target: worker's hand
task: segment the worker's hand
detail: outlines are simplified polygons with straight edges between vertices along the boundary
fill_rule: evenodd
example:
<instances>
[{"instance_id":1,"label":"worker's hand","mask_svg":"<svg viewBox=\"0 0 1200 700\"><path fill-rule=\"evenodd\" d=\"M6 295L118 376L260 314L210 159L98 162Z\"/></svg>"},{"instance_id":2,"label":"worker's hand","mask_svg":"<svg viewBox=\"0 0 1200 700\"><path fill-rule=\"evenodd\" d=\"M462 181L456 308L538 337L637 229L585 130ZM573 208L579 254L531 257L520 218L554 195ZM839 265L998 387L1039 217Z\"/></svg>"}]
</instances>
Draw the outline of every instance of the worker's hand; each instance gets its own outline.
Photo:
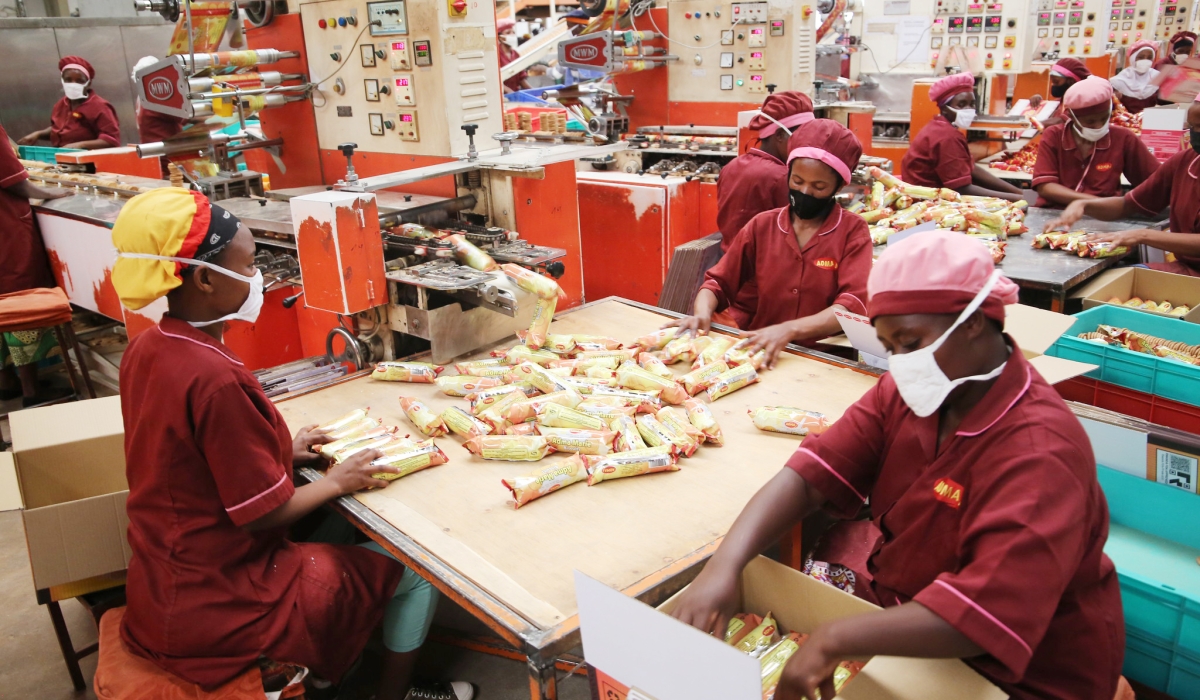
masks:
<instances>
[{"instance_id":1,"label":"worker's hand","mask_svg":"<svg viewBox=\"0 0 1200 700\"><path fill-rule=\"evenodd\" d=\"M774 369L780 353L795 336L796 330L786 323L782 323L755 330L741 332L741 336L748 341L745 346L751 355L761 349L765 351L763 367L767 369Z\"/></svg>"},{"instance_id":2,"label":"worker's hand","mask_svg":"<svg viewBox=\"0 0 1200 700\"><path fill-rule=\"evenodd\" d=\"M686 316L679 319L664 324L661 328L675 327L679 328L677 335L682 336L689 334L695 336L708 334L711 324L711 317L707 316Z\"/></svg>"},{"instance_id":3,"label":"worker's hand","mask_svg":"<svg viewBox=\"0 0 1200 700\"><path fill-rule=\"evenodd\" d=\"M673 617L723 641L730 620L736 612L739 602L739 572L728 572L714 566L711 561L692 584L682 593L679 601L672 613Z\"/></svg>"},{"instance_id":4,"label":"worker's hand","mask_svg":"<svg viewBox=\"0 0 1200 700\"><path fill-rule=\"evenodd\" d=\"M831 700L835 696L833 674L840 661L830 648L824 627L817 629L800 649L788 661L785 666L775 693L775 700L817 700L818 696L826 700Z\"/></svg>"},{"instance_id":5,"label":"worker's hand","mask_svg":"<svg viewBox=\"0 0 1200 700\"><path fill-rule=\"evenodd\" d=\"M1085 213L1085 207L1088 200L1075 200L1070 203L1059 217L1047 223L1043 229L1043 233L1048 233L1057 230L1069 230Z\"/></svg>"},{"instance_id":6,"label":"worker's hand","mask_svg":"<svg viewBox=\"0 0 1200 700\"><path fill-rule=\"evenodd\" d=\"M40 140L40 132L32 132L18 140L17 144L27 146L34 145Z\"/></svg>"},{"instance_id":7,"label":"worker's hand","mask_svg":"<svg viewBox=\"0 0 1200 700\"><path fill-rule=\"evenodd\" d=\"M383 456L382 452L373 449L359 452L340 464L331 464L326 473L326 478L333 479L338 486L340 495L348 495L369 488L385 488L389 482L385 480L374 478L372 474L383 473L399 474L399 469L392 466L378 465L371 465L372 461Z\"/></svg>"},{"instance_id":8,"label":"worker's hand","mask_svg":"<svg viewBox=\"0 0 1200 700\"><path fill-rule=\"evenodd\" d=\"M313 451L313 447L330 443L334 440L327 435L325 431L317 430L317 425L313 424L301 428L297 433L293 441L293 464L298 466L320 460L321 456Z\"/></svg>"},{"instance_id":9,"label":"worker's hand","mask_svg":"<svg viewBox=\"0 0 1200 700\"><path fill-rule=\"evenodd\" d=\"M73 190L54 187L50 188L43 188L43 193L45 194L44 201L46 201L73 196L76 192Z\"/></svg>"},{"instance_id":10,"label":"worker's hand","mask_svg":"<svg viewBox=\"0 0 1200 700\"><path fill-rule=\"evenodd\" d=\"M1133 230L1104 233L1097 232L1091 233L1086 236L1085 241L1090 242L1110 242L1119 246L1124 246L1131 249L1143 243L1142 236L1144 229Z\"/></svg>"}]
</instances>

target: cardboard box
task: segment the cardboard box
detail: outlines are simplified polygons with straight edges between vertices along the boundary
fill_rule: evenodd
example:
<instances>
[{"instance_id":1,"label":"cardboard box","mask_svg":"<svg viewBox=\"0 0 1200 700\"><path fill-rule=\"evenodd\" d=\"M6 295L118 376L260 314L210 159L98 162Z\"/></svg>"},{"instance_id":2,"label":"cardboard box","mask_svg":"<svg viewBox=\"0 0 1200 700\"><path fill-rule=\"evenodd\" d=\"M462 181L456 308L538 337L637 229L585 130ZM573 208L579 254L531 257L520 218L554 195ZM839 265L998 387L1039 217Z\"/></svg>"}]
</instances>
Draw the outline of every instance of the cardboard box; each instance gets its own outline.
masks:
<instances>
[{"instance_id":1,"label":"cardboard box","mask_svg":"<svg viewBox=\"0 0 1200 700\"><path fill-rule=\"evenodd\" d=\"M1126 268L1107 271L1079 292L1084 310L1108 303L1114 297L1125 301L1134 297L1158 302L1169 301L1175 306L1186 305L1192 309L1182 319L1187 321L1200 324L1200 278L1141 268ZM1137 310L1165 317L1172 315L1143 309Z\"/></svg>"},{"instance_id":2,"label":"cardboard box","mask_svg":"<svg viewBox=\"0 0 1200 700\"><path fill-rule=\"evenodd\" d=\"M25 508L23 518L35 587L39 590L127 569L131 554L126 537L128 522L124 508L128 490L125 474L124 432L119 396L14 412L9 416L17 478Z\"/></svg>"},{"instance_id":3,"label":"cardboard box","mask_svg":"<svg viewBox=\"0 0 1200 700\"><path fill-rule=\"evenodd\" d=\"M576 571L576 589L585 659L596 671L601 698L620 700L639 696L662 700L762 700L760 661L668 616L679 596L669 599L657 611ZM808 633L826 621L876 611L878 607L761 556L748 565L742 575L742 611L761 614L772 612L782 631ZM847 700L1000 700L1008 696L959 660L874 657L837 697Z\"/></svg>"},{"instance_id":4,"label":"cardboard box","mask_svg":"<svg viewBox=\"0 0 1200 700\"><path fill-rule=\"evenodd\" d=\"M1162 106L1145 109L1142 113L1143 117L1141 140L1161 164L1183 148L1182 140L1186 128L1186 112L1191 103L1191 98L1187 98L1187 104Z\"/></svg>"},{"instance_id":5,"label":"cardboard box","mask_svg":"<svg viewBox=\"0 0 1200 700\"><path fill-rule=\"evenodd\" d=\"M1200 478L1200 435L1160 425L1105 409L1072 402L1067 402L1089 435L1098 464L1113 470L1152 481L1194 494L1198 493Z\"/></svg>"}]
</instances>

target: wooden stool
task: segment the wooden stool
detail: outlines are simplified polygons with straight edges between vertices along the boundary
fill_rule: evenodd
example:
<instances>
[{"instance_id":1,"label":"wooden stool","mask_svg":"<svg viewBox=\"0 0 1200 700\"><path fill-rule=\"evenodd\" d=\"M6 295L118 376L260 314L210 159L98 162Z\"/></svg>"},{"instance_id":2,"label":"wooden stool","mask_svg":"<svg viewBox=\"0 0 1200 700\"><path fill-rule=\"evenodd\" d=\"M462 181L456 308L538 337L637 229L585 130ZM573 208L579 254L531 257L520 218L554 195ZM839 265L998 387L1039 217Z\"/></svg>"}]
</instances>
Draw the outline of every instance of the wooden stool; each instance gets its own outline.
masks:
<instances>
[{"instance_id":1,"label":"wooden stool","mask_svg":"<svg viewBox=\"0 0 1200 700\"><path fill-rule=\"evenodd\" d=\"M40 330L53 327L72 388L77 398L83 396L70 358L69 349L74 349L89 398L97 398L87 365L72 327L72 310L68 299L63 291L57 287L21 291L0 296L0 333Z\"/></svg>"},{"instance_id":2,"label":"wooden stool","mask_svg":"<svg viewBox=\"0 0 1200 700\"><path fill-rule=\"evenodd\" d=\"M124 590L125 576L124 571L37 590L37 602L47 606L59 645L75 689L81 691L87 687L79 663L81 659L97 651L97 644L92 644L77 650L72 641L60 607L60 601L76 598L92 616L98 626L103 614L112 608L124 606L125 602Z\"/></svg>"}]
</instances>

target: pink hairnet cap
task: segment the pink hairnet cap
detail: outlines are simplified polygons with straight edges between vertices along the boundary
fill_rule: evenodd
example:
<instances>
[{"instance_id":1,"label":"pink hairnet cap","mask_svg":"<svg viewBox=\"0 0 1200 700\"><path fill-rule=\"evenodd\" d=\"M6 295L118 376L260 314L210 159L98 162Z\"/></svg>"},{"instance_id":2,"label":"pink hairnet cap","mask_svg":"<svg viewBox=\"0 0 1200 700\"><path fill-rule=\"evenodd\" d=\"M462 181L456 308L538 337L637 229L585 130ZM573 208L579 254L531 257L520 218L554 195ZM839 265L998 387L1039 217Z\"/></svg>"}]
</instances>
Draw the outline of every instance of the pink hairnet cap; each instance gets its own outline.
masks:
<instances>
[{"instance_id":1,"label":"pink hairnet cap","mask_svg":"<svg viewBox=\"0 0 1200 700\"><path fill-rule=\"evenodd\" d=\"M762 114L756 115L749 124L748 128L758 131L759 138L764 139L776 133L781 125L794 132L796 127L814 119L812 99L799 91L786 91L769 95L761 108ZM774 121L764 116L769 115Z\"/></svg>"},{"instance_id":2,"label":"pink hairnet cap","mask_svg":"<svg viewBox=\"0 0 1200 700\"><path fill-rule=\"evenodd\" d=\"M1090 71L1082 61L1071 57L1067 57L1058 60L1051 68L1051 72L1076 81L1084 80L1092 75Z\"/></svg>"},{"instance_id":3,"label":"pink hairnet cap","mask_svg":"<svg viewBox=\"0 0 1200 700\"><path fill-rule=\"evenodd\" d=\"M1136 42L1130 46L1127 52L1127 55L1132 61L1138 52L1145 49L1149 49L1152 53L1152 59L1157 57L1158 53L1158 47L1156 43L1151 41L1144 40Z\"/></svg>"},{"instance_id":4,"label":"pink hairnet cap","mask_svg":"<svg viewBox=\"0 0 1200 700\"><path fill-rule=\"evenodd\" d=\"M498 35L515 28L516 21L510 18L504 18L496 20L496 27Z\"/></svg>"},{"instance_id":5,"label":"pink hairnet cap","mask_svg":"<svg viewBox=\"0 0 1200 700\"><path fill-rule=\"evenodd\" d=\"M789 154L787 160L787 165L790 172L792 162L798 158L809 158L817 160L829 166L841 177L844 183L849 183L853 169L857 167L863 151L861 143L851 131L834 120L826 119L814 119L798 128L788 141Z\"/></svg>"},{"instance_id":6,"label":"pink hairnet cap","mask_svg":"<svg viewBox=\"0 0 1200 700\"><path fill-rule=\"evenodd\" d=\"M1063 103L1066 108L1073 111L1077 114L1082 114L1086 108L1099 107L1108 107L1111 103L1113 92L1112 86L1108 81L1096 76L1091 76L1070 86L1064 95Z\"/></svg>"},{"instance_id":7,"label":"pink hairnet cap","mask_svg":"<svg viewBox=\"0 0 1200 700\"><path fill-rule=\"evenodd\" d=\"M991 255L987 247L961 233L942 230L934 230L913 235L887 248L874 265L868 280L869 312L872 323L878 316L917 314L960 314L985 285L995 268ZM1006 277L1001 275L980 308L987 317L1003 324L1005 316L1004 306L1018 302L1018 286Z\"/></svg>"},{"instance_id":8,"label":"pink hairnet cap","mask_svg":"<svg viewBox=\"0 0 1200 700\"><path fill-rule=\"evenodd\" d=\"M929 92L929 96L932 101L940 105L957 95L967 92L972 92L974 88L974 77L969 73L960 73L942 77L932 85Z\"/></svg>"}]
</instances>

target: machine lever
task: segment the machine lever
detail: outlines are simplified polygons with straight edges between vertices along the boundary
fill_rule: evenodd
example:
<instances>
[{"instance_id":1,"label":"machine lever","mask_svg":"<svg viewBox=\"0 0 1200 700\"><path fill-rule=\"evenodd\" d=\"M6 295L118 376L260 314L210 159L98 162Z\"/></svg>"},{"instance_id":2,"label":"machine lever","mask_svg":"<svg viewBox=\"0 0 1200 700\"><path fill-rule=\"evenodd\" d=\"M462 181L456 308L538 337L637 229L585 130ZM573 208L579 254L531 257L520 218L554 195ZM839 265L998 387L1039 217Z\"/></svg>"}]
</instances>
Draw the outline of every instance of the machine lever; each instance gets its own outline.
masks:
<instances>
[{"instance_id":1,"label":"machine lever","mask_svg":"<svg viewBox=\"0 0 1200 700\"><path fill-rule=\"evenodd\" d=\"M347 142L338 145L338 150L346 157L347 163L347 169L344 181L346 183L352 183L358 181L358 177L353 165L352 159L358 144Z\"/></svg>"},{"instance_id":2,"label":"machine lever","mask_svg":"<svg viewBox=\"0 0 1200 700\"><path fill-rule=\"evenodd\" d=\"M479 126L475 124L465 124L460 128L467 134L469 139L468 154L468 161L476 161L478 158L478 152L476 149L474 142L474 136Z\"/></svg>"},{"instance_id":3,"label":"machine lever","mask_svg":"<svg viewBox=\"0 0 1200 700\"><path fill-rule=\"evenodd\" d=\"M560 261L552 261L545 265L546 272L553 278L560 279L565 272L565 265Z\"/></svg>"},{"instance_id":4,"label":"machine lever","mask_svg":"<svg viewBox=\"0 0 1200 700\"><path fill-rule=\"evenodd\" d=\"M292 296L286 298L282 300L282 304L285 309L289 309L293 307L300 298L304 295L303 289L301 292Z\"/></svg>"}]
</instances>

